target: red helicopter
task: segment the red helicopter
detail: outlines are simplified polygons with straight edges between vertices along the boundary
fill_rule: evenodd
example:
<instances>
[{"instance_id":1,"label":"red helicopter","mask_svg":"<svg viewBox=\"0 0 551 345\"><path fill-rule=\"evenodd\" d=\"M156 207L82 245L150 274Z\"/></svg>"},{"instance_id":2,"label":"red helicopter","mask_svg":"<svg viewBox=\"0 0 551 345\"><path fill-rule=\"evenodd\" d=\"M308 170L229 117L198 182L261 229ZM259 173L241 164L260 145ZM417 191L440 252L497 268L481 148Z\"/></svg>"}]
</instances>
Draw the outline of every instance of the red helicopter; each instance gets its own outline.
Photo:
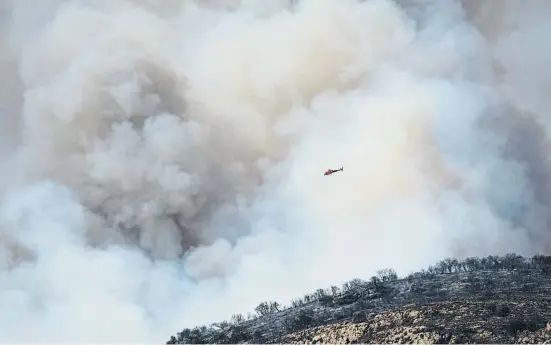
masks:
<instances>
[{"instance_id":1,"label":"red helicopter","mask_svg":"<svg viewBox=\"0 0 551 345\"><path fill-rule=\"evenodd\" d=\"M343 171L343 167L340 167L342 168L336 170L328 169L324 174L324 176L330 175L334 173L339 171Z\"/></svg>"}]
</instances>

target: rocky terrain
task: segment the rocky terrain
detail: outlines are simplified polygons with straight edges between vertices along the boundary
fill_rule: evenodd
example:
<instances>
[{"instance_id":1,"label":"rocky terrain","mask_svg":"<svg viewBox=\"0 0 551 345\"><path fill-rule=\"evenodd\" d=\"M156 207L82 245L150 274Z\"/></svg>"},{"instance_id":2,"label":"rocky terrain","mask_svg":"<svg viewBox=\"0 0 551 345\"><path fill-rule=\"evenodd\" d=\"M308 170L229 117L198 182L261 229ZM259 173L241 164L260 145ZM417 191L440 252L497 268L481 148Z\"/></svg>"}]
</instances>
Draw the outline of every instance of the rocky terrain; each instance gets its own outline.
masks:
<instances>
[{"instance_id":1,"label":"rocky terrain","mask_svg":"<svg viewBox=\"0 0 551 345\"><path fill-rule=\"evenodd\" d=\"M191 329L186 329L171 337L167 344L201 343L440 343L551 343L551 256L538 255L531 258L525 258L515 254L509 254L501 257L471 258L464 260L447 259L422 271L400 279L392 269L384 269L367 281L356 279L346 283L341 287L333 286L327 289L320 289L294 301L290 306L284 307L275 302L263 302L255 309L255 313L248 316L234 315L231 320Z\"/></svg>"}]
</instances>

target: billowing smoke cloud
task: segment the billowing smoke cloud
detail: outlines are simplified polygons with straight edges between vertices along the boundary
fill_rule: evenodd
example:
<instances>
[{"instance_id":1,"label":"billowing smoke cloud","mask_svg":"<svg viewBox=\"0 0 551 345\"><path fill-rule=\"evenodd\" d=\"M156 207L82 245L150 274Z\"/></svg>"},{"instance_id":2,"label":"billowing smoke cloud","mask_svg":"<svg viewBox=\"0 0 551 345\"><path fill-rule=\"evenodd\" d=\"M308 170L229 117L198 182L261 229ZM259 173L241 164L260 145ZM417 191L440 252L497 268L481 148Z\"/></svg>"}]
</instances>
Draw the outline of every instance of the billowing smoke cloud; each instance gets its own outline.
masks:
<instances>
[{"instance_id":1,"label":"billowing smoke cloud","mask_svg":"<svg viewBox=\"0 0 551 345\"><path fill-rule=\"evenodd\" d=\"M443 0L366 0L252 0L244 1L126 0L2 1L2 130L1 153L3 165L0 216L0 341L107 341L114 342L163 341L184 327L213 322L246 311L267 298L285 303L305 292L356 277L370 277L378 268L393 267L402 275L449 256L500 254L512 251L528 255L549 250L548 213L551 204L548 159L550 52L544 43L551 32L548 1L500 1L498 6ZM343 166L345 171L326 177L324 170Z\"/></svg>"}]
</instances>

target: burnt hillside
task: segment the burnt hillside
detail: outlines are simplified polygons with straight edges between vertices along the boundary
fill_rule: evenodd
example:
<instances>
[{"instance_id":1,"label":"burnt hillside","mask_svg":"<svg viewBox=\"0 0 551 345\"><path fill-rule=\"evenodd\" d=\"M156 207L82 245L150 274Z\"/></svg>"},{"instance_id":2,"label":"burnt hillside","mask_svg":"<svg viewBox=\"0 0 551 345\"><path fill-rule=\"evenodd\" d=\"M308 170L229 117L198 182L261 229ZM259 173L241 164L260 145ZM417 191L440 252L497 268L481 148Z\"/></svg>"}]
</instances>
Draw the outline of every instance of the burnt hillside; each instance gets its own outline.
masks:
<instances>
[{"instance_id":1,"label":"burnt hillside","mask_svg":"<svg viewBox=\"0 0 551 345\"><path fill-rule=\"evenodd\" d=\"M483 258L468 258L464 260L446 259L426 269L400 279L392 269L383 269L368 280L355 279L342 285L318 290L292 302L291 306L281 306L275 302L263 302L255 308L255 313L248 316L234 315L231 320L191 329L185 329L170 338L166 344L203 343L237 343L354 342L425 342L429 343L474 342L539 342L542 338L529 334L545 328L547 321L551 319L551 297L547 297L551 288L551 256L536 255L530 259L514 254L502 256L490 256Z\"/></svg>"}]
</instances>

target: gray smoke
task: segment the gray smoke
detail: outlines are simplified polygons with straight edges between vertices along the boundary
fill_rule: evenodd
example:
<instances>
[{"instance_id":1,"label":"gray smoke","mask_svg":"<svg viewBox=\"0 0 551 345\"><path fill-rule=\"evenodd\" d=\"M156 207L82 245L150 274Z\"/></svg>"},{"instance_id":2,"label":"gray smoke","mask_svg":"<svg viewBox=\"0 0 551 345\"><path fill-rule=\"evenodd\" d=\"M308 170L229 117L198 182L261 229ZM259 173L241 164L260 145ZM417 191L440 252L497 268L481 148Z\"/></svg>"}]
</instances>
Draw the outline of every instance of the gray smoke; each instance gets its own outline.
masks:
<instances>
[{"instance_id":1,"label":"gray smoke","mask_svg":"<svg viewBox=\"0 0 551 345\"><path fill-rule=\"evenodd\" d=\"M449 256L461 257L515 252L526 255L550 251L548 228L551 200L548 120L551 52L544 43L551 32L549 1L491 0L480 3L445 0L301 0L194 1L190 0L3 0L0 4L0 72L4 87L0 95L2 172L0 222L0 342L137 342L162 341L183 328L213 322L254 308L259 302L270 299L286 303L299 294L357 277L368 277L380 268L393 267L402 275ZM324 170L343 166L345 171L326 177Z\"/></svg>"}]
</instances>

